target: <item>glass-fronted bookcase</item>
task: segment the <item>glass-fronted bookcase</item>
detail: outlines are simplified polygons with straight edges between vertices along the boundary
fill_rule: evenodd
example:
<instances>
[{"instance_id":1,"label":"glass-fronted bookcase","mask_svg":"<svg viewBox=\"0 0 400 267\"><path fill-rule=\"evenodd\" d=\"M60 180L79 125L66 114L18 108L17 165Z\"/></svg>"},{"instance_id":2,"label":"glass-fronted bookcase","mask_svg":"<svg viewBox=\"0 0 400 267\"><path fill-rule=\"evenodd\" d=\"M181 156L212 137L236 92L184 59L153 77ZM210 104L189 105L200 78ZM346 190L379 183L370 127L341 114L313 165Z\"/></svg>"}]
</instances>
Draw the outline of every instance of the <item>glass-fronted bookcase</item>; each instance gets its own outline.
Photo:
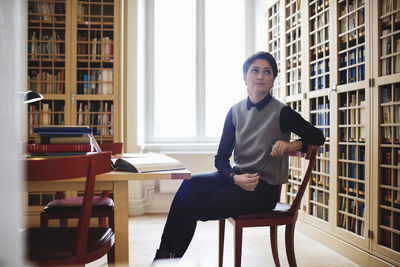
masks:
<instances>
[{"instance_id":1,"label":"glass-fronted bookcase","mask_svg":"<svg viewBox=\"0 0 400 267\"><path fill-rule=\"evenodd\" d=\"M269 23L267 49L276 54L276 44L280 43L280 84L280 88L274 88L274 92L279 90L280 99L297 111L325 134L326 142L320 148L314 168L313 175L302 203L299 217L309 233L314 232L331 241L323 242L340 252L347 250L353 252L344 252L345 256L359 255L360 251L372 257L351 258L363 266L371 261L399 265L400 259L400 0L369 1L365 0L281 0L269 3L266 15ZM292 162L289 172L293 178L284 188L281 200L291 202L304 167L301 162Z\"/></svg>"},{"instance_id":2,"label":"glass-fronted bookcase","mask_svg":"<svg viewBox=\"0 0 400 267\"><path fill-rule=\"evenodd\" d=\"M27 133L29 143L34 141L33 127L47 125L87 125L93 128L95 138L99 143L119 141L121 137L120 112L120 55L121 15L120 0L48 0L44 1L36 0L28 0L28 65L28 90L36 90L44 96L44 100L27 105L28 118Z\"/></svg>"}]
</instances>

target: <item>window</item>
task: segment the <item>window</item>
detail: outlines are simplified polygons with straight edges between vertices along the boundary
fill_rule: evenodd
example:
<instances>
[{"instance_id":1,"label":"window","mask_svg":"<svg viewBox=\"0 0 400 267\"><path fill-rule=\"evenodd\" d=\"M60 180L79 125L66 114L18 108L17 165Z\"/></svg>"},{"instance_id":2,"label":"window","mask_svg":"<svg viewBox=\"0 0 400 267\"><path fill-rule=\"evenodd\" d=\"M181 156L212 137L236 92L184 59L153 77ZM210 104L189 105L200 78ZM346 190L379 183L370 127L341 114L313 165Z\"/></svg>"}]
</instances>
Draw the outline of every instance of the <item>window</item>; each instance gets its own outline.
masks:
<instances>
[{"instance_id":1,"label":"window","mask_svg":"<svg viewBox=\"0 0 400 267\"><path fill-rule=\"evenodd\" d=\"M246 89L243 81L242 66L245 56L245 0L152 0L146 1L145 12L145 60L144 82L146 103L145 112L145 143L172 143L187 142L198 143L217 142L221 135L224 121L229 108L246 96Z\"/></svg>"}]
</instances>

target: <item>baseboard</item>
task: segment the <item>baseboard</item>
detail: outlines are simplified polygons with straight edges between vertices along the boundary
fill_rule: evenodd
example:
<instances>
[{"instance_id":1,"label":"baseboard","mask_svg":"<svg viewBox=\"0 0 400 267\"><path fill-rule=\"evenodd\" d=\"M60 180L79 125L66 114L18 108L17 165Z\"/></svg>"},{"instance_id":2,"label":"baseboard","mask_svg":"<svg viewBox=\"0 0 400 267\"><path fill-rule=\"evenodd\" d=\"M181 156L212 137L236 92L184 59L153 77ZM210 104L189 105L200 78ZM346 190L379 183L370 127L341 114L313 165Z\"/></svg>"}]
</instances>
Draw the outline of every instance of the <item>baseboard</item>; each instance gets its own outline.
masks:
<instances>
[{"instance_id":1,"label":"baseboard","mask_svg":"<svg viewBox=\"0 0 400 267\"><path fill-rule=\"evenodd\" d=\"M296 230L305 235L345 257L359 265L365 267L380 267L395 266L390 263L371 254L367 251L362 250L336 237L309 224L302 221L298 220L296 224Z\"/></svg>"}]
</instances>

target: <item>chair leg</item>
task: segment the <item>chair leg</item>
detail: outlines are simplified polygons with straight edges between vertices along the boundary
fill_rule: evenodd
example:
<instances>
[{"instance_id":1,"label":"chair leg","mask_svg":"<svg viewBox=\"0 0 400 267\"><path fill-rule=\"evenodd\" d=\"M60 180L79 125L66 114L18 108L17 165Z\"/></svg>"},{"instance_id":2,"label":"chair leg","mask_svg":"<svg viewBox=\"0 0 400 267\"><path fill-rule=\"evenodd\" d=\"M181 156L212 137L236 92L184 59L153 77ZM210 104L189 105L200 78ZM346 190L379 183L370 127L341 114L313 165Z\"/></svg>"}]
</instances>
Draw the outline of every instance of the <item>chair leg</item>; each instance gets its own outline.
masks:
<instances>
[{"instance_id":1,"label":"chair leg","mask_svg":"<svg viewBox=\"0 0 400 267\"><path fill-rule=\"evenodd\" d=\"M234 233L234 266L236 267L240 267L241 265L242 246L242 234L243 228L235 223L234 228L235 228Z\"/></svg>"},{"instance_id":2,"label":"chair leg","mask_svg":"<svg viewBox=\"0 0 400 267\"><path fill-rule=\"evenodd\" d=\"M108 219L109 226L108 227L112 229L115 234L114 225L114 216L109 216Z\"/></svg>"},{"instance_id":3,"label":"chair leg","mask_svg":"<svg viewBox=\"0 0 400 267\"><path fill-rule=\"evenodd\" d=\"M115 263L115 243L110 249L107 254L107 261L109 265Z\"/></svg>"},{"instance_id":4,"label":"chair leg","mask_svg":"<svg viewBox=\"0 0 400 267\"><path fill-rule=\"evenodd\" d=\"M47 228L48 226L48 219L46 215L41 214L40 217L40 224L42 228Z\"/></svg>"},{"instance_id":5,"label":"chair leg","mask_svg":"<svg viewBox=\"0 0 400 267\"><path fill-rule=\"evenodd\" d=\"M295 224L288 224L287 226L286 224L285 235L285 240L286 252L289 264L290 267L295 267L297 266L295 257L294 244L294 236Z\"/></svg>"},{"instance_id":6,"label":"chair leg","mask_svg":"<svg viewBox=\"0 0 400 267\"><path fill-rule=\"evenodd\" d=\"M219 219L219 259L218 266L221 267L223 266L223 260L224 242L225 224L225 219L221 219L220 221Z\"/></svg>"},{"instance_id":7,"label":"chair leg","mask_svg":"<svg viewBox=\"0 0 400 267\"><path fill-rule=\"evenodd\" d=\"M270 226L270 238L271 248L273 256L273 257L275 264L276 267L280 267L279 254L278 255L277 240L277 234L278 230L277 226Z\"/></svg>"},{"instance_id":8,"label":"chair leg","mask_svg":"<svg viewBox=\"0 0 400 267\"><path fill-rule=\"evenodd\" d=\"M107 257L108 263L115 263L115 243L111 248L109 252L107 253ZM114 216L109 216L108 219L109 226L113 231L115 234L114 225Z\"/></svg>"}]
</instances>

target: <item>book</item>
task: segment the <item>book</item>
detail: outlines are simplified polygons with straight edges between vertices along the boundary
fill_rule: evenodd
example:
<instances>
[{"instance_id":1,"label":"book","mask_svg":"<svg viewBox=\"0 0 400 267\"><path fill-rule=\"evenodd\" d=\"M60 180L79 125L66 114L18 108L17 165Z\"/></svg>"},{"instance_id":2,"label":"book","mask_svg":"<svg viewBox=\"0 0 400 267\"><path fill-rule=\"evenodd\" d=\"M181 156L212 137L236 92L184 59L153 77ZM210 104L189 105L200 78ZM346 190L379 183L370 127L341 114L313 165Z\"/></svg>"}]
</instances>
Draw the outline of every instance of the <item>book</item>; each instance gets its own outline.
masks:
<instances>
[{"instance_id":1,"label":"book","mask_svg":"<svg viewBox=\"0 0 400 267\"><path fill-rule=\"evenodd\" d=\"M53 136L49 135L41 135L35 137L35 143L38 144L90 144L90 140L89 136L86 135L82 136L61 136L57 135Z\"/></svg>"},{"instance_id":2,"label":"book","mask_svg":"<svg viewBox=\"0 0 400 267\"><path fill-rule=\"evenodd\" d=\"M92 150L92 146L89 144L27 144L27 152L30 153L41 153L60 152L89 152Z\"/></svg>"},{"instance_id":3,"label":"book","mask_svg":"<svg viewBox=\"0 0 400 267\"><path fill-rule=\"evenodd\" d=\"M28 157L41 157L39 158L46 157L44 158L53 157L60 157L73 156L86 155L94 152L57 152L43 153L39 153L31 152L33 153L29 153Z\"/></svg>"},{"instance_id":4,"label":"book","mask_svg":"<svg viewBox=\"0 0 400 267\"><path fill-rule=\"evenodd\" d=\"M33 132L42 135L42 134L47 135L63 135L76 134L74 135L81 134L91 134L93 133L92 129L88 126L46 126L44 127L38 127L34 128Z\"/></svg>"},{"instance_id":5,"label":"book","mask_svg":"<svg viewBox=\"0 0 400 267\"><path fill-rule=\"evenodd\" d=\"M122 157L112 158L112 164L113 168L120 171L125 171L137 173L155 172L160 171L174 170L185 169L184 165L179 161L177 160L162 154L151 153L147 154L140 154L124 153Z\"/></svg>"}]
</instances>

